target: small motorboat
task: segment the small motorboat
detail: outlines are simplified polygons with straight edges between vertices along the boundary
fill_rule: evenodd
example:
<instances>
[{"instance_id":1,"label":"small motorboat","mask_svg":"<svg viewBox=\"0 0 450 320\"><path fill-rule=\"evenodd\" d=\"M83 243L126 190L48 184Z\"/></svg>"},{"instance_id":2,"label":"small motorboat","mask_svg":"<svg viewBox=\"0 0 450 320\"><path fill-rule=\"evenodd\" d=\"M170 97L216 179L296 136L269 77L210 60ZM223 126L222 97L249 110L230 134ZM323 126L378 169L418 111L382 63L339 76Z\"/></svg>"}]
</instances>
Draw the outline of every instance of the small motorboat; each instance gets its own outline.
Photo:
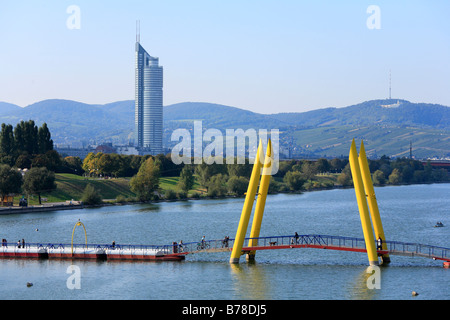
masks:
<instances>
[{"instance_id":1,"label":"small motorboat","mask_svg":"<svg viewBox=\"0 0 450 320\"><path fill-rule=\"evenodd\" d=\"M437 222L435 226L433 227L444 227L443 223L441 222Z\"/></svg>"}]
</instances>

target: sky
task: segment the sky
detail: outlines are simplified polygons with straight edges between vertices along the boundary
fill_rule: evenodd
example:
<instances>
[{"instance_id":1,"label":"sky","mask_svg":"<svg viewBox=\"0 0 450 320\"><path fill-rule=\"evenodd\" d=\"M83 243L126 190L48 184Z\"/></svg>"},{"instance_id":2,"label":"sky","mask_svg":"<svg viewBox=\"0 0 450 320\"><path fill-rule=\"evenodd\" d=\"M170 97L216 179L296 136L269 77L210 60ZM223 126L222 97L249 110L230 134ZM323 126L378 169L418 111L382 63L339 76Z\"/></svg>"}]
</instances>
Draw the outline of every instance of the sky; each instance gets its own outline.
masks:
<instances>
[{"instance_id":1,"label":"sky","mask_svg":"<svg viewBox=\"0 0 450 320\"><path fill-rule=\"evenodd\" d=\"M0 100L24 107L44 99L69 99L91 104L100 104L134 99L136 21L140 20L140 42L150 55L157 57L164 70L164 105L189 101L223 104L261 113L300 112L329 107L343 107L374 99L389 98L389 79L391 74L392 99L450 105L450 0L407 1L355 0L350 1L300 0L131 0L125 1L87 0L0 0Z\"/></svg>"}]
</instances>

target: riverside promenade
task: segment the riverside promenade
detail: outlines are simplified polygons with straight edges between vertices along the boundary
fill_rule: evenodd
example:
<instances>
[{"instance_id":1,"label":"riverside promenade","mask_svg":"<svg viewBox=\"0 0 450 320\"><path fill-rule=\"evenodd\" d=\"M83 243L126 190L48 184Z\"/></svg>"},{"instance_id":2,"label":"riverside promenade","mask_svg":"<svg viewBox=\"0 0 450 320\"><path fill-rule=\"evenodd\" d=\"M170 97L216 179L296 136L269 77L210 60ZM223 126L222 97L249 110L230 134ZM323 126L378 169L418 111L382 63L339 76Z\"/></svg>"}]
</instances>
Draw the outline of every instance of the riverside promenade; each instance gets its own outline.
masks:
<instances>
[{"instance_id":1,"label":"riverside promenade","mask_svg":"<svg viewBox=\"0 0 450 320\"><path fill-rule=\"evenodd\" d=\"M61 210L65 210L80 209L84 208L82 202L78 201L67 201L65 202L57 202L47 203L39 205L31 205L26 207L20 206L16 206L0 207L0 215L13 214L24 213L41 212Z\"/></svg>"}]
</instances>

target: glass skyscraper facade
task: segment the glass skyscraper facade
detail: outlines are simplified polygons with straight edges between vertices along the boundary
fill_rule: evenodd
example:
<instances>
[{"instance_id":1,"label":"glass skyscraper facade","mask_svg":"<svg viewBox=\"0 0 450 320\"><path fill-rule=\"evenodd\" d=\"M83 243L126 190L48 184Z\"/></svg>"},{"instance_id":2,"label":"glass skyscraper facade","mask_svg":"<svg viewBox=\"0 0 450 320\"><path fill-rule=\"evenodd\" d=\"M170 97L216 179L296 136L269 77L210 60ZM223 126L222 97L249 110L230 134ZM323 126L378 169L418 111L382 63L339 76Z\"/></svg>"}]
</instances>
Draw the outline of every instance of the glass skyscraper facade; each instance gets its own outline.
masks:
<instances>
[{"instance_id":1,"label":"glass skyscraper facade","mask_svg":"<svg viewBox=\"0 0 450 320\"><path fill-rule=\"evenodd\" d=\"M145 154L150 154L154 155L163 153L163 69L159 64L159 59L149 55L137 40L136 45L135 87L135 144L139 149L140 153Z\"/></svg>"}]
</instances>

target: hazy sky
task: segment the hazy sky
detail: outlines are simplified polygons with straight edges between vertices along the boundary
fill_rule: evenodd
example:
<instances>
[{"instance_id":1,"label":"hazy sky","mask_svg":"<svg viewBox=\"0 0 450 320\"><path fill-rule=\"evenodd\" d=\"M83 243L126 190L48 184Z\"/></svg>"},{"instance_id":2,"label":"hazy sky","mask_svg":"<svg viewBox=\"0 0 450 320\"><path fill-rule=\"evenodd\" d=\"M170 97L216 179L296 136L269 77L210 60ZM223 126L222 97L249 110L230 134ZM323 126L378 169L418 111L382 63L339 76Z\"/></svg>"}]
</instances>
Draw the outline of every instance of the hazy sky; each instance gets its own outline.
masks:
<instances>
[{"instance_id":1,"label":"hazy sky","mask_svg":"<svg viewBox=\"0 0 450 320\"><path fill-rule=\"evenodd\" d=\"M69 99L92 104L134 99L134 46L136 38L136 20L140 20L142 45L150 54L159 58L164 70L164 105L188 101L208 102L228 105L263 113L297 112L326 107L342 107L373 99L383 99L389 96L389 72L392 71L392 98L450 105L450 1L403 1L355 0L351 1L251 0L139 0L118 1L48 0L12 1L0 0L0 100L24 106L46 99ZM375 5L380 11L367 10L370 5ZM74 4L79 11L67 10Z\"/></svg>"}]
</instances>

